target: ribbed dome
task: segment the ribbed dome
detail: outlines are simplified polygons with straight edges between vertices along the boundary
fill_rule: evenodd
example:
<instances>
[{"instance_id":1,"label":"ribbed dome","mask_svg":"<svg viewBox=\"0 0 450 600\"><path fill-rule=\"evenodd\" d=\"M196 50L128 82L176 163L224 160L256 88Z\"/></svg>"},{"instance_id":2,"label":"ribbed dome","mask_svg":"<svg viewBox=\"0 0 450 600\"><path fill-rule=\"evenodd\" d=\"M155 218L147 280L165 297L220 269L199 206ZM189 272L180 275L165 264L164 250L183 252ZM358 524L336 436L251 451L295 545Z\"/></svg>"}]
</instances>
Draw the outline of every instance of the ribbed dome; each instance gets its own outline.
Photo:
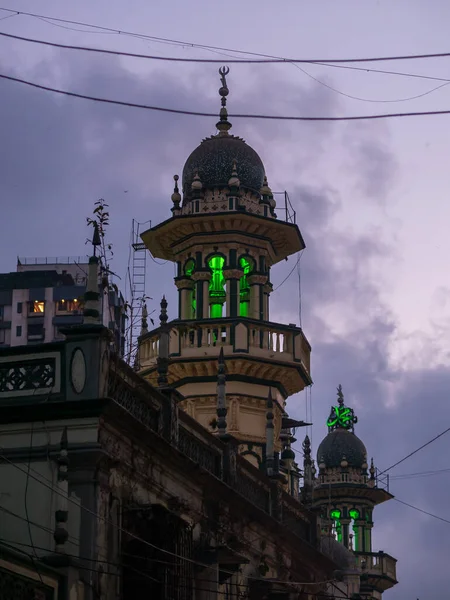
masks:
<instances>
[{"instance_id":1,"label":"ribbed dome","mask_svg":"<svg viewBox=\"0 0 450 600\"><path fill-rule=\"evenodd\" d=\"M320 445L317 452L317 461L319 465L323 461L327 468L339 467L344 455L350 467L361 468L366 461L367 451L362 441L352 432L342 428L338 428L328 433Z\"/></svg>"},{"instance_id":2,"label":"ribbed dome","mask_svg":"<svg viewBox=\"0 0 450 600\"><path fill-rule=\"evenodd\" d=\"M193 151L186 161L183 171L182 180L183 192L189 195L196 168L200 179L204 187L227 186L233 169L233 161L236 160L238 177L242 186L258 193L262 187L265 173L264 166L258 154L241 138L226 134L214 136L206 139Z\"/></svg>"}]
</instances>

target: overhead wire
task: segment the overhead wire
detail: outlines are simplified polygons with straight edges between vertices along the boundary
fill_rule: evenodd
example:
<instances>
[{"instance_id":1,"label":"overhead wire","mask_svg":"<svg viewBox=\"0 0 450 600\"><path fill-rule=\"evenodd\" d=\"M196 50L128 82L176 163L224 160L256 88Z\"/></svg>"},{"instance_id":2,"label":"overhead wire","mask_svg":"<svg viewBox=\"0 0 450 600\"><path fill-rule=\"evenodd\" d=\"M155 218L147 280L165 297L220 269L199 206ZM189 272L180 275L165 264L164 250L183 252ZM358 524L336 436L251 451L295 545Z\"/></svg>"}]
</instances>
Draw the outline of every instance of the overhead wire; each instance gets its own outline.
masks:
<instances>
[{"instance_id":1,"label":"overhead wire","mask_svg":"<svg viewBox=\"0 0 450 600\"><path fill-rule=\"evenodd\" d=\"M435 53L373 57L369 57L337 59L333 58L318 58L312 59L272 57L253 59L244 58L242 59L232 59L228 62L239 64L301 63L304 64L327 63L341 64L354 63L379 62L443 58L450 58L450 52ZM146 55L103 49L61 44L54 42L33 39L6 33L0 31L0 35L11 38L34 43L69 49L103 53L165 61L196 63L221 63L222 61L215 59L157 56ZM194 44L152 36L144 36L148 39L164 41L178 44L183 46L188 45L194 46ZM195 47L233 52L233 49L195 44ZM31 16L38 17L39 15L17 11L11 11L17 14L27 14ZM245 54L258 56L258 53L243 51L234 51ZM123 33L119 30L111 30L116 33ZM90 26L79 22L76 24ZM101 29L109 30L110 29L101 27ZM0 7L0 10L11 10L5 9ZM63 21L60 19L52 19L53 20ZM143 37L141 33L138 37Z\"/></svg>"},{"instance_id":2,"label":"overhead wire","mask_svg":"<svg viewBox=\"0 0 450 600\"><path fill-rule=\"evenodd\" d=\"M417 453L421 450L429 445L450 431L450 426L442 432L434 437L430 440L413 451L400 460L396 462L390 466L379 473L379 475L383 475L392 469L405 461L409 458Z\"/></svg>"},{"instance_id":3,"label":"overhead wire","mask_svg":"<svg viewBox=\"0 0 450 600\"><path fill-rule=\"evenodd\" d=\"M391 481L395 480L395 481L419 478L440 474L446 472L450 472L450 468L445 468L443 469L426 471L422 472L411 473L407 474L391 475L389 479Z\"/></svg>"},{"instance_id":4,"label":"overhead wire","mask_svg":"<svg viewBox=\"0 0 450 600\"><path fill-rule=\"evenodd\" d=\"M72 29L75 31L84 33L107 33L125 36L142 40L185 48L197 48L221 54L219 50L240 54L257 56L265 58L272 58L281 59L289 62L289 58L262 53L248 51L237 49L223 48L209 45L183 41L172 40L149 35L101 26L88 23L59 18L22 11L18 11L0 7L0 10L14 13L4 18L21 15L39 19L51 25L57 26L56 22L80 25L91 28L87 30ZM367 67L360 67L322 62L316 62L315 64L326 67L346 69L392 75L430 80L450 82L450 79L421 74L375 69ZM223 56L230 56L227 53Z\"/></svg>"},{"instance_id":5,"label":"overhead wire","mask_svg":"<svg viewBox=\"0 0 450 600\"><path fill-rule=\"evenodd\" d=\"M429 516L439 520L446 523L450 524L450 520L439 516L420 508L399 499L395 497L394 500L399 503Z\"/></svg>"},{"instance_id":6,"label":"overhead wire","mask_svg":"<svg viewBox=\"0 0 450 600\"><path fill-rule=\"evenodd\" d=\"M63 497L69 502L100 520L114 527L118 530L136 540L141 542L145 545L160 551L165 554L178 558L195 565L201 566L206 569L211 569L213 566L183 556L160 547L138 536L96 512L83 505L78 503L73 499L65 495L58 489L48 484L29 473L28 476L55 493ZM8 458L4 453L0 453L0 460L3 460L27 476L27 472ZM297 585L317 585L331 582L335 580L329 580L310 582L288 582ZM259 581L259 578L245 575L245 579L254 579ZM282 580L270 580L276 583L287 583ZM231 571L221 570L225 573L233 575L235 573Z\"/></svg>"},{"instance_id":7,"label":"overhead wire","mask_svg":"<svg viewBox=\"0 0 450 600\"><path fill-rule=\"evenodd\" d=\"M420 111L400 113L388 113L372 115L366 115L335 117L323 117L284 115L244 114L233 113L229 115L230 118L247 119L256 119L282 121L327 122L350 121L375 120L395 118L445 115L450 114L450 110L441 110L439 111ZM92 96L63 90L4 74L0 74L0 78L6 80L23 84L38 89L67 96L108 104L174 114L205 117L212 118L216 118L218 114L199 111L194 111L141 104Z\"/></svg>"}]
</instances>

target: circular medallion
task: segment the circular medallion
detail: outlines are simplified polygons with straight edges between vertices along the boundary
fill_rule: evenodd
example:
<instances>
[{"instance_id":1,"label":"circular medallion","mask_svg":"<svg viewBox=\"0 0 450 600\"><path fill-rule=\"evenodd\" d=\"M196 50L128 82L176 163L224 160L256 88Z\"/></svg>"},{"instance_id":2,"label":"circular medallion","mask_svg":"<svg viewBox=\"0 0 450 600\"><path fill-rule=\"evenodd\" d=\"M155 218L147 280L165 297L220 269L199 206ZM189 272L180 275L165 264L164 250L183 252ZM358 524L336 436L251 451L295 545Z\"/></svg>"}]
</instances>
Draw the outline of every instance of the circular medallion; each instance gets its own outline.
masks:
<instances>
[{"instance_id":1,"label":"circular medallion","mask_svg":"<svg viewBox=\"0 0 450 600\"><path fill-rule=\"evenodd\" d=\"M75 392L79 395L83 390L85 385L86 379L86 363L84 355L81 349L77 348L73 353L71 363L71 380L72 386Z\"/></svg>"}]
</instances>

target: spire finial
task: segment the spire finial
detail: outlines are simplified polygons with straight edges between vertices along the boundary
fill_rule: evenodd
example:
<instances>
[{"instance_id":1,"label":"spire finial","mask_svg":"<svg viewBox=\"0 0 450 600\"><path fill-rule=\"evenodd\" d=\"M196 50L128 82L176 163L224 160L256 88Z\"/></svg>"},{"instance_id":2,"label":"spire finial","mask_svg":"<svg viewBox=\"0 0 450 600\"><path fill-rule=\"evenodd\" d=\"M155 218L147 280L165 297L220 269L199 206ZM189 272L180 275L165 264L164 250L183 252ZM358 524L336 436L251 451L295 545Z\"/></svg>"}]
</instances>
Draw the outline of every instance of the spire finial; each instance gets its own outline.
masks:
<instances>
[{"instance_id":1,"label":"spire finial","mask_svg":"<svg viewBox=\"0 0 450 600\"><path fill-rule=\"evenodd\" d=\"M174 182L174 191L171 197L171 199L174 205L175 210L179 208L181 200L181 196L179 192L178 183L179 178L178 174L173 176Z\"/></svg>"},{"instance_id":2,"label":"spire finial","mask_svg":"<svg viewBox=\"0 0 450 600\"><path fill-rule=\"evenodd\" d=\"M240 181L238 176L237 167L237 160L235 159L233 160L232 171L231 176L228 182L229 187L232 188L239 188L240 186Z\"/></svg>"},{"instance_id":3,"label":"spire finial","mask_svg":"<svg viewBox=\"0 0 450 600\"><path fill-rule=\"evenodd\" d=\"M227 424L226 419L227 412L226 403L226 384L225 365L223 347L221 347L219 355L218 364L217 387L217 406L216 410L217 416L217 425L219 437L225 437L226 435Z\"/></svg>"},{"instance_id":4,"label":"spire finial","mask_svg":"<svg viewBox=\"0 0 450 600\"><path fill-rule=\"evenodd\" d=\"M160 305L161 309L160 318L160 330L161 330L159 342L159 351L157 361L157 367L158 377L157 382L159 387L168 387L169 349L169 328L167 324L168 317L167 312L167 306L168 304L166 299L163 295Z\"/></svg>"},{"instance_id":5,"label":"spire finial","mask_svg":"<svg viewBox=\"0 0 450 600\"><path fill-rule=\"evenodd\" d=\"M331 411L327 421L327 425L330 431L339 428L353 431L354 427L358 420L354 413L353 409L347 407L344 403L344 397L341 384L337 387L338 405L331 407Z\"/></svg>"},{"instance_id":6,"label":"spire finial","mask_svg":"<svg viewBox=\"0 0 450 600\"><path fill-rule=\"evenodd\" d=\"M99 259L96 255L96 247L101 244L100 235L97 223L94 220L94 230L92 243L93 247L93 255L89 258L88 275L86 289L84 296L85 305L83 311L83 324L101 324L100 311L100 297L98 281L99 273Z\"/></svg>"},{"instance_id":7,"label":"spire finial","mask_svg":"<svg viewBox=\"0 0 450 600\"><path fill-rule=\"evenodd\" d=\"M226 80L226 76L229 72L229 68L224 66L219 69L219 73L221 77L221 81L222 85L218 92L221 97L220 121L215 125L219 131L219 135L228 135L228 131L231 127L231 123L229 123L228 118L228 114L226 106L226 98L229 93L229 91Z\"/></svg>"},{"instance_id":8,"label":"spire finial","mask_svg":"<svg viewBox=\"0 0 450 600\"><path fill-rule=\"evenodd\" d=\"M146 302L143 302L142 308L141 329L141 335L148 333L148 319L147 321L148 316L148 312Z\"/></svg>"},{"instance_id":9,"label":"spire finial","mask_svg":"<svg viewBox=\"0 0 450 600\"><path fill-rule=\"evenodd\" d=\"M68 522L68 467L69 463L68 456L68 444L67 425L63 430L60 442L60 448L57 460L58 465L57 482L58 496L57 501L57 509L55 515L56 526L54 533L55 549L58 554L65 554L65 544L69 538L67 520Z\"/></svg>"},{"instance_id":10,"label":"spire finial","mask_svg":"<svg viewBox=\"0 0 450 600\"><path fill-rule=\"evenodd\" d=\"M274 473L275 460L274 451L274 426L273 421L274 417L273 408L273 401L271 389L270 387L269 390L266 406L267 410L266 415L266 465L267 475L272 476Z\"/></svg>"},{"instance_id":11,"label":"spire finial","mask_svg":"<svg viewBox=\"0 0 450 600\"><path fill-rule=\"evenodd\" d=\"M342 386L343 385L339 384L337 390L338 402L341 407L344 405L344 397L343 393Z\"/></svg>"}]
</instances>

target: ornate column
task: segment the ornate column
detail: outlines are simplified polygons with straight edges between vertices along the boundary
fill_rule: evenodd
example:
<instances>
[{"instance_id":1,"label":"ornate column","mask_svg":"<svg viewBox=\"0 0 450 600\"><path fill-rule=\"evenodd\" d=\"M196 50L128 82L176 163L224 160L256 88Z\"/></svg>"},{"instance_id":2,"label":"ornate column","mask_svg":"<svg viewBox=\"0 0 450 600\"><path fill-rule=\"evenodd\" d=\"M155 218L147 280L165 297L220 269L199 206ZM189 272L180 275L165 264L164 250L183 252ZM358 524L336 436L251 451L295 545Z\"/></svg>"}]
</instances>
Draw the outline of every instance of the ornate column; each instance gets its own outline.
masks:
<instances>
[{"instance_id":1,"label":"ornate column","mask_svg":"<svg viewBox=\"0 0 450 600\"><path fill-rule=\"evenodd\" d=\"M222 272L226 280L226 317L235 317L239 316L240 292L240 279L244 273L239 267L234 269L227 269Z\"/></svg>"},{"instance_id":2,"label":"ornate column","mask_svg":"<svg viewBox=\"0 0 450 600\"><path fill-rule=\"evenodd\" d=\"M211 278L211 272L207 269L202 269L194 272L191 279L194 280L196 288L196 310L195 319L205 319L209 317L209 282Z\"/></svg>"},{"instance_id":3,"label":"ornate column","mask_svg":"<svg viewBox=\"0 0 450 600\"><path fill-rule=\"evenodd\" d=\"M262 319L268 321L269 321L269 298L270 294L273 290L273 286L270 282L266 282L264 286L263 287L263 315Z\"/></svg>"},{"instance_id":4,"label":"ornate column","mask_svg":"<svg viewBox=\"0 0 450 600\"><path fill-rule=\"evenodd\" d=\"M255 319L262 320L264 312L262 308L264 297L263 289L268 280L268 276L257 273L249 275L248 280L250 288L250 306L249 317Z\"/></svg>"},{"instance_id":5,"label":"ornate column","mask_svg":"<svg viewBox=\"0 0 450 600\"><path fill-rule=\"evenodd\" d=\"M195 317L193 309L192 301L192 297L195 284L194 280L185 276L181 276L174 279L179 295L179 318L182 320L187 320L191 319Z\"/></svg>"}]
</instances>

